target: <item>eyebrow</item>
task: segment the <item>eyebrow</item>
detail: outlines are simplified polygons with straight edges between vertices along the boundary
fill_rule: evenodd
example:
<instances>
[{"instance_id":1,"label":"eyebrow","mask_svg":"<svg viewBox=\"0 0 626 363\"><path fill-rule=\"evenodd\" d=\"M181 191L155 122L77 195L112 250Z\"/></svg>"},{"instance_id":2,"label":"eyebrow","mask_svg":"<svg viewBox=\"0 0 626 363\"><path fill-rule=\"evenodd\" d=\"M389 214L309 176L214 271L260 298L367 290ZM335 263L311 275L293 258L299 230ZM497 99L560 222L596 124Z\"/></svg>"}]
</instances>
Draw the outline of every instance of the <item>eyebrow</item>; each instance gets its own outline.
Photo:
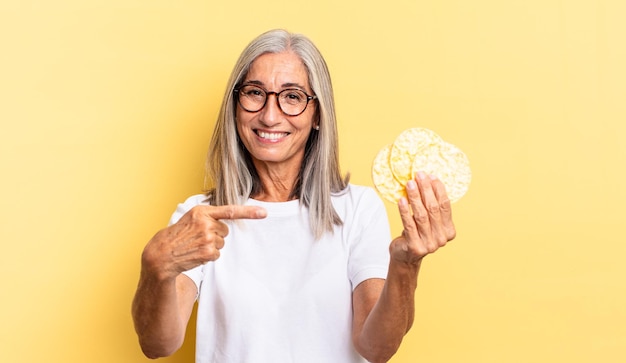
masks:
<instances>
[{"instance_id":1,"label":"eyebrow","mask_svg":"<svg viewBox=\"0 0 626 363\"><path fill-rule=\"evenodd\" d=\"M294 87L299 89L306 90L307 88L303 86L298 83L290 82L281 85L281 88L290 88ZM245 84L249 84L261 86L264 86L264 83L258 80L249 80L242 83Z\"/></svg>"}]
</instances>

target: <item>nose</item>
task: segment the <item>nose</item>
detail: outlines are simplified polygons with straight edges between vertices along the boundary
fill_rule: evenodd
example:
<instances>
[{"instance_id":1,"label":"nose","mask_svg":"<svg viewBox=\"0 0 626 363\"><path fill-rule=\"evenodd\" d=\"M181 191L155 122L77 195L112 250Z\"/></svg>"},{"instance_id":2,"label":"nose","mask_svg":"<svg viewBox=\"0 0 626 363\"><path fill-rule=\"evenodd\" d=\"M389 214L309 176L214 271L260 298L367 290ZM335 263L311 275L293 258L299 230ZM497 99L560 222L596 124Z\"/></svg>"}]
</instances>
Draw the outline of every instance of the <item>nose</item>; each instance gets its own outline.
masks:
<instances>
[{"instance_id":1,"label":"nose","mask_svg":"<svg viewBox=\"0 0 626 363\"><path fill-rule=\"evenodd\" d=\"M267 94L266 104L260 112L260 121L268 126L272 126L279 123L282 112L278 104L278 95L272 91ZM271 99L272 96L275 99Z\"/></svg>"}]
</instances>

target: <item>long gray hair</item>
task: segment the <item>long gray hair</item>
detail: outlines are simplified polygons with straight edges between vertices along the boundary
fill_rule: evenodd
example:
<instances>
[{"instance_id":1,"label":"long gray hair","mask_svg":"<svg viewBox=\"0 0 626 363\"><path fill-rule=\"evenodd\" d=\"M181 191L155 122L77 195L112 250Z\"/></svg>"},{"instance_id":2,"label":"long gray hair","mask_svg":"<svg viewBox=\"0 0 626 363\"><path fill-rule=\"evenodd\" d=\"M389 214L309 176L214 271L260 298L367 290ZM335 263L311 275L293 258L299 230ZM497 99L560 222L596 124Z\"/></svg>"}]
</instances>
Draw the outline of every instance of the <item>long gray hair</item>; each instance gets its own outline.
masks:
<instances>
[{"instance_id":1,"label":"long gray hair","mask_svg":"<svg viewBox=\"0 0 626 363\"><path fill-rule=\"evenodd\" d=\"M332 232L334 226L343 223L332 206L331 195L340 193L346 189L350 176L342 177L339 166L337 129L332 84L326 62L317 48L307 37L278 29L265 32L249 43L240 56L229 79L210 145L207 158L207 174L205 182L209 201L214 205L242 204L252 195L260 191L261 185L250 155L241 142L237 133L235 116L236 108L236 99L233 91L245 78L253 61L263 54L291 51L300 57L306 67L311 88L317 98L316 119L314 124L319 125L319 130L311 132L305 150L304 160L295 186L290 197L299 199L300 203L309 209L310 222L313 235L318 239L326 232Z\"/></svg>"}]
</instances>

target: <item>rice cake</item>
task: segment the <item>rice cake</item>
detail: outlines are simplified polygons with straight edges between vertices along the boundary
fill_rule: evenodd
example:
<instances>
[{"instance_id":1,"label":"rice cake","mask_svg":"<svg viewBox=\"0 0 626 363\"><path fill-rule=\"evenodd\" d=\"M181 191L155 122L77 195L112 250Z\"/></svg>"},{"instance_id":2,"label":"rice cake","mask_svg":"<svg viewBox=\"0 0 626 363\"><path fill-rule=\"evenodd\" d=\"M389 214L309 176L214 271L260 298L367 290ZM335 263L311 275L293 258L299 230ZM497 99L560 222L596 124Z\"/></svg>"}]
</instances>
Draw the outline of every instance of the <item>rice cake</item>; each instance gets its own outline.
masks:
<instances>
[{"instance_id":1,"label":"rice cake","mask_svg":"<svg viewBox=\"0 0 626 363\"><path fill-rule=\"evenodd\" d=\"M372 170L374 184L381 196L390 201L396 203L401 197L406 196L405 184L421 171L430 175L434 175L442 181L445 186L450 202L456 202L467 192L471 179L471 172L468 158L458 147L445 141L433 131L423 128L411 128L401 133L392 144L381 149L375 158Z\"/></svg>"},{"instance_id":2,"label":"rice cake","mask_svg":"<svg viewBox=\"0 0 626 363\"><path fill-rule=\"evenodd\" d=\"M429 148L418 154L413 161L412 168L412 176L421 171L425 173L434 175L442 181L445 186L448 197L452 203L458 201L468 190L471 179L471 171L469 167L469 161L466 155L457 147L444 141L440 144Z\"/></svg>"},{"instance_id":3,"label":"rice cake","mask_svg":"<svg viewBox=\"0 0 626 363\"><path fill-rule=\"evenodd\" d=\"M443 142L440 136L428 129L422 128L412 128L404 131L396 138L392 145L389 159L392 172L396 179L404 186L414 176L412 167L413 161L416 156L425 152L431 148L435 147Z\"/></svg>"},{"instance_id":4,"label":"rice cake","mask_svg":"<svg viewBox=\"0 0 626 363\"><path fill-rule=\"evenodd\" d=\"M372 177L376 188L382 197L393 203L397 203L400 198L406 195L405 187L394 176L391 170L389 160L391 145L387 145L379 151L374 160L372 168Z\"/></svg>"}]
</instances>

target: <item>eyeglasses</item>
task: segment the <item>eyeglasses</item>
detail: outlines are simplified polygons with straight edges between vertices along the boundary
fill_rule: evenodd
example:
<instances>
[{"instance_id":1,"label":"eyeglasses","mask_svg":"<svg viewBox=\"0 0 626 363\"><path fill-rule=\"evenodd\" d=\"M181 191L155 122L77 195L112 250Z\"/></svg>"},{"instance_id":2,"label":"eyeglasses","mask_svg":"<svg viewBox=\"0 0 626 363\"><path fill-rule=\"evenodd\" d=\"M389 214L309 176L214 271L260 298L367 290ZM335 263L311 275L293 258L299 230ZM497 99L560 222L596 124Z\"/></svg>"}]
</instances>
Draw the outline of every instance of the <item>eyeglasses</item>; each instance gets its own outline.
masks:
<instances>
[{"instance_id":1,"label":"eyeglasses","mask_svg":"<svg viewBox=\"0 0 626 363\"><path fill-rule=\"evenodd\" d=\"M296 116L302 114L307 108L309 101L317 98L317 96L311 96L299 89L291 88L285 89L279 92L269 92L258 86L254 85L244 85L233 90L237 95L238 101L241 107L245 110L253 113L261 110L265 107L269 95L274 94L276 97L278 107L283 113L289 116Z\"/></svg>"}]
</instances>

